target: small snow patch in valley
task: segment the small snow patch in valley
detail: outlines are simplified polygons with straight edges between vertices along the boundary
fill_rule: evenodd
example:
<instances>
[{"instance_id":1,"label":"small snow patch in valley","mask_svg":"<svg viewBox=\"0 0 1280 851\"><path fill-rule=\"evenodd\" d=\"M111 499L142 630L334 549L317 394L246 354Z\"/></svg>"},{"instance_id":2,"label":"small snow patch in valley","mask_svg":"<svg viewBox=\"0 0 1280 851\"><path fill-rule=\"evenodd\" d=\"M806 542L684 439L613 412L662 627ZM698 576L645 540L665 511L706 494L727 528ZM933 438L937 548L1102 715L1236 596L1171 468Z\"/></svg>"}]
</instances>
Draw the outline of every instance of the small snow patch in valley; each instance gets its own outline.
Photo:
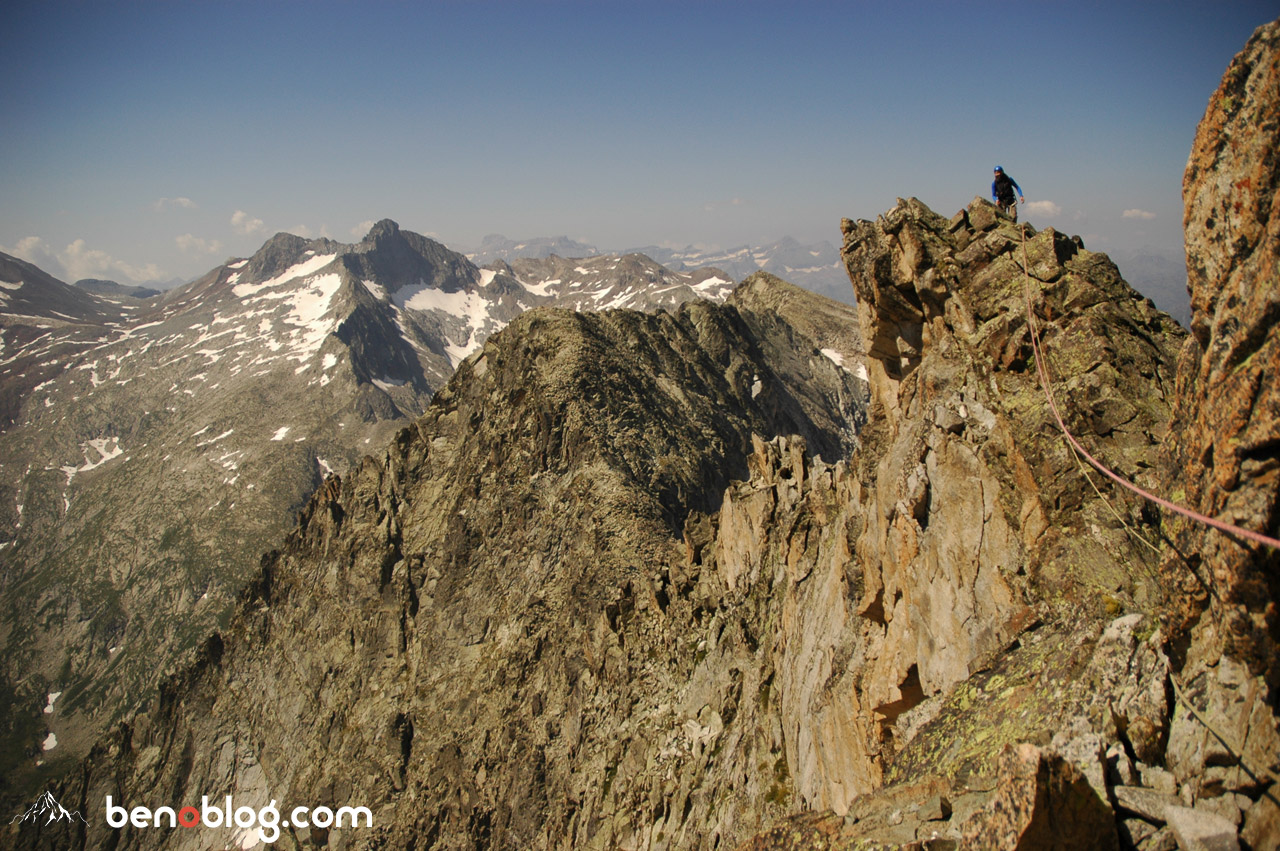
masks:
<instances>
[{"instance_id":1,"label":"small snow patch in valley","mask_svg":"<svg viewBox=\"0 0 1280 851\"><path fill-rule=\"evenodd\" d=\"M845 363L845 358L841 353L833 349L825 348L820 352L838 366L863 380L867 380L867 373L865 365L861 363L855 364L854 368L850 369Z\"/></svg>"},{"instance_id":2,"label":"small snow patch in valley","mask_svg":"<svg viewBox=\"0 0 1280 851\"><path fill-rule=\"evenodd\" d=\"M76 474L89 471L123 454L123 449L119 446L118 438L101 438L91 440L81 444L81 448L85 458L85 463L77 466L67 465L60 467L61 471L67 476L66 485L70 485ZM95 459L91 457L91 449L99 456Z\"/></svg>"}]
</instances>

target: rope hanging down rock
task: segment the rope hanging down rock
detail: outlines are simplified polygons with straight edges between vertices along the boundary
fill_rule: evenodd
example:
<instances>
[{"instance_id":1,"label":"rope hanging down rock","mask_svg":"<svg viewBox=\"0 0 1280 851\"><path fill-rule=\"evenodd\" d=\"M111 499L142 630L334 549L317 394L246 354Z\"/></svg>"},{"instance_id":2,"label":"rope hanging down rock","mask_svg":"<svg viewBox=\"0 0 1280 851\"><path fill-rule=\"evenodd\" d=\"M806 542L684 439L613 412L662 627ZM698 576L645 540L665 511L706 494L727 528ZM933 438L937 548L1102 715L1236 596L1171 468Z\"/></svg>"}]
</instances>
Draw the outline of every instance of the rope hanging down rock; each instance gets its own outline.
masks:
<instances>
[{"instance_id":1,"label":"rope hanging down rock","mask_svg":"<svg viewBox=\"0 0 1280 851\"><path fill-rule=\"evenodd\" d=\"M1100 472L1116 483L1147 500L1176 513L1229 534L1238 536L1280 550L1280 540L1257 532L1224 522L1176 504L1149 492L1114 472L1098 460L1083 447L1067 427L1058 409L1051 388L1047 365L1043 357L1031 299L1031 279L1026 251L1026 225L1021 224L1022 269L1024 274L1024 293L1026 304L1028 325L1032 342L1038 376L1049 406L1059 428L1075 451Z\"/></svg>"}]
</instances>

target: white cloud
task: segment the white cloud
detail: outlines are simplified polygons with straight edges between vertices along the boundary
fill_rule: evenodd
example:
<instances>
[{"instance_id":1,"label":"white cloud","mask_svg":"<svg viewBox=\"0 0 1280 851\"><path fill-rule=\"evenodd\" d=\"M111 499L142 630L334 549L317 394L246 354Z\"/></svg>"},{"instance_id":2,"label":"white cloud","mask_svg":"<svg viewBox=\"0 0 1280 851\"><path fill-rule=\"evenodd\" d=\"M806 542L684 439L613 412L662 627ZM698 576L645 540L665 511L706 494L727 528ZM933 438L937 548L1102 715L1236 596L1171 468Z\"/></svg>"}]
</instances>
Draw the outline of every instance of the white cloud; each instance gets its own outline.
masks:
<instances>
[{"instance_id":1,"label":"white cloud","mask_svg":"<svg viewBox=\"0 0 1280 851\"><path fill-rule=\"evenodd\" d=\"M363 238L371 230L376 222L373 220L366 220L353 227L350 232L353 237Z\"/></svg>"},{"instance_id":2,"label":"white cloud","mask_svg":"<svg viewBox=\"0 0 1280 851\"><path fill-rule=\"evenodd\" d=\"M180 196L173 198L165 197L157 200L153 205L155 210L160 211L174 207L188 209L196 209L197 205L189 198Z\"/></svg>"},{"instance_id":3,"label":"white cloud","mask_svg":"<svg viewBox=\"0 0 1280 851\"><path fill-rule=\"evenodd\" d=\"M1157 218L1155 213L1139 209L1125 209L1122 214L1123 218L1130 219L1134 219L1151 220Z\"/></svg>"},{"instance_id":4,"label":"white cloud","mask_svg":"<svg viewBox=\"0 0 1280 851\"><path fill-rule=\"evenodd\" d=\"M22 239L13 247L0 246L0 251L31 263L57 278L65 279L67 274L61 263L57 258L56 252L39 237L31 236Z\"/></svg>"},{"instance_id":5,"label":"white cloud","mask_svg":"<svg viewBox=\"0 0 1280 851\"><path fill-rule=\"evenodd\" d=\"M222 243L218 240L208 240L197 237L190 233L186 233L175 238L176 243L181 250L188 253L203 254L214 254L222 251Z\"/></svg>"},{"instance_id":6,"label":"white cloud","mask_svg":"<svg viewBox=\"0 0 1280 851\"><path fill-rule=\"evenodd\" d=\"M154 280L163 277L160 268L152 263L139 266L119 260L100 250L89 248L83 239L76 239L61 251L54 250L39 237L25 237L13 248L0 247L0 250L34 264L50 274L67 282L72 282L86 278L101 278L138 283Z\"/></svg>"},{"instance_id":7,"label":"white cloud","mask_svg":"<svg viewBox=\"0 0 1280 851\"><path fill-rule=\"evenodd\" d=\"M260 219L251 217L249 214L241 210L236 210L231 219L231 225L236 232L245 235L250 235L265 230L265 223Z\"/></svg>"},{"instance_id":8,"label":"white cloud","mask_svg":"<svg viewBox=\"0 0 1280 851\"><path fill-rule=\"evenodd\" d=\"M57 256L66 269L70 280L78 280L83 278L100 277L140 282L158 279L162 276L159 267L152 263L136 266L114 258L103 251L88 248L83 239L77 239L70 244Z\"/></svg>"},{"instance_id":9,"label":"white cloud","mask_svg":"<svg viewBox=\"0 0 1280 851\"><path fill-rule=\"evenodd\" d=\"M1044 215L1042 216L1056 217L1061 214L1062 210L1060 205L1049 200L1039 200L1024 204L1024 210L1027 214Z\"/></svg>"}]
</instances>

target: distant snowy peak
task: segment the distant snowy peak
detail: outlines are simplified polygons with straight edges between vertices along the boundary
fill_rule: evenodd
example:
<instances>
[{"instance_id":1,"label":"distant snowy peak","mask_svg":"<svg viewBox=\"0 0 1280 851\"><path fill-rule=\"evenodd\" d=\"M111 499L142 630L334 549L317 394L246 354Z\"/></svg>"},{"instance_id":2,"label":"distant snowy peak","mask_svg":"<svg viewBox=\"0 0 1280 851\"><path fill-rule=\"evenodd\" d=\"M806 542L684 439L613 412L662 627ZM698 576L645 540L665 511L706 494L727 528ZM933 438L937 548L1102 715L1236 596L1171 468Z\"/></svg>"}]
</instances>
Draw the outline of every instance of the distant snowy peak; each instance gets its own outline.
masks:
<instances>
[{"instance_id":1,"label":"distant snowy peak","mask_svg":"<svg viewBox=\"0 0 1280 851\"><path fill-rule=\"evenodd\" d=\"M696 299L722 302L733 289L734 283L729 275L717 269L706 268L688 272L674 272L641 253L570 259L557 256L518 259L496 268L511 273L529 295L543 303L571 309L592 311L620 308L647 310L675 307L684 302Z\"/></svg>"},{"instance_id":2,"label":"distant snowy peak","mask_svg":"<svg viewBox=\"0 0 1280 851\"><path fill-rule=\"evenodd\" d=\"M681 250L654 246L636 249L677 270L692 270L709 267L721 269L740 282L755 272L762 270L809 290L849 304L853 304L853 291L837 249L827 241L806 245L789 236L772 243L753 246L745 245L723 250L689 246Z\"/></svg>"}]
</instances>

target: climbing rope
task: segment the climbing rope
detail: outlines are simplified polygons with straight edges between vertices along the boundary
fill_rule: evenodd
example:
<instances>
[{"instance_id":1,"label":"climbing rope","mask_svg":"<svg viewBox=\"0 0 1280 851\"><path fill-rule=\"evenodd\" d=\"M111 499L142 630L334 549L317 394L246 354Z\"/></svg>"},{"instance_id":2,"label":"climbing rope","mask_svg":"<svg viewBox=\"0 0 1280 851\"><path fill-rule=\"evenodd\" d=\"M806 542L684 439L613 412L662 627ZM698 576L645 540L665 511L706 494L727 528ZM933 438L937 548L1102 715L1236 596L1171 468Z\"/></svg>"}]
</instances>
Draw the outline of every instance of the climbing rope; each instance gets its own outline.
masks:
<instances>
[{"instance_id":1,"label":"climbing rope","mask_svg":"<svg viewBox=\"0 0 1280 851\"><path fill-rule=\"evenodd\" d=\"M1212 518L1188 508L1183 507L1151 493L1115 473L1086 450L1069 430L1060 413L1053 394L1046 360L1043 356L1041 345L1032 307L1031 292L1031 280L1026 250L1026 223L1020 225L1022 261L1027 318L1038 376L1050 408L1059 428L1075 451L1101 473L1128 490L1164 508L1229 534L1236 535L1273 548L1280 549L1280 540L1266 535Z\"/></svg>"}]
</instances>

